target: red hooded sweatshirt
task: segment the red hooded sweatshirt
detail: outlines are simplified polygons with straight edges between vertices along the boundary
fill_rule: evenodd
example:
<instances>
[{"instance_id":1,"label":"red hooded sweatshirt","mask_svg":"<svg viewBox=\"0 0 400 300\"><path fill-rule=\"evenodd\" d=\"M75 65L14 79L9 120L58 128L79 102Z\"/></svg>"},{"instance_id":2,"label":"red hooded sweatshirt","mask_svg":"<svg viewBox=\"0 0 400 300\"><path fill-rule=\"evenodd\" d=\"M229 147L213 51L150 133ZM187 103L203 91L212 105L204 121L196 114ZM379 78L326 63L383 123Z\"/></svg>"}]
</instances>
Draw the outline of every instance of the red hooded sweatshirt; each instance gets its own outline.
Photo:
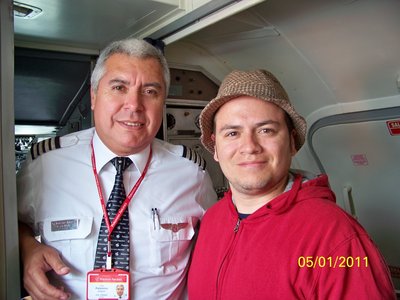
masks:
<instances>
[{"instance_id":1,"label":"red hooded sweatshirt","mask_svg":"<svg viewBox=\"0 0 400 300\"><path fill-rule=\"evenodd\" d=\"M302 183L302 177L297 175L290 190L280 195L243 220L239 219L238 214L232 202L232 196L229 191L223 198L207 211L202 221L189 272L188 283L189 300L233 299L324 299L358 299L374 299L378 300L395 299L394 289L388 269L382 256L366 232L357 221L335 204L335 197L328 184L328 178L324 175Z\"/></svg>"}]
</instances>

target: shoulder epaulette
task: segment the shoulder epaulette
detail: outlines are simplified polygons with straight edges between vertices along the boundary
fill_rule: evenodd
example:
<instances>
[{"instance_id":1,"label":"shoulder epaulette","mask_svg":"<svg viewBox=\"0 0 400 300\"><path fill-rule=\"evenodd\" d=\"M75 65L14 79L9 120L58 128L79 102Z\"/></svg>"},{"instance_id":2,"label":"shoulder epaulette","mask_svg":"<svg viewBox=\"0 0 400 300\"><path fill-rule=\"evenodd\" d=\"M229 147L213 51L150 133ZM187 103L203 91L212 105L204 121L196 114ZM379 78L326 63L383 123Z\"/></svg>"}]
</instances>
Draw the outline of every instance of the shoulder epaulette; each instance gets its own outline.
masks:
<instances>
[{"instance_id":1,"label":"shoulder epaulette","mask_svg":"<svg viewBox=\"0 0 400 300\"><path fill-rule=\"evenodd\" d=\"M182 157L186 158L190 160L199 165L199 167L203 170L207 169L206 168L206 162L204 158L198 153L194 150L184 145L181 146L183 146L183 150Z\"/></svg>"},{"instance_id":2,"label":"shoulder epaulette","mask_svg":"<svg viewBox=\"0 0 400 300\"><path fill-rule=\"evenodd\" d=\"M33 160L44 153L48 152L52 150L61 148L60 139L61 138L57 136L57 137L50 138L34 144L32 145L30 150L32 159Z\"/></svg>"}]
</instances>

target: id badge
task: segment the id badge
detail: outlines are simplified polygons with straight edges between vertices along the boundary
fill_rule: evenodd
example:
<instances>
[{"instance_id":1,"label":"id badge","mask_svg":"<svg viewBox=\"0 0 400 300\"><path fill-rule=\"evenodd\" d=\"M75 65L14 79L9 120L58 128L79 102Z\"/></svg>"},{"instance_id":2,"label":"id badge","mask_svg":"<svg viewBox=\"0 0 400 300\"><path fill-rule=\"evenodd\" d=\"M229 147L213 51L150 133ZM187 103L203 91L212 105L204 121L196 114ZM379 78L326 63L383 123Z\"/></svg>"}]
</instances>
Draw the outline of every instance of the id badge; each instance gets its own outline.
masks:
<instances>
[{"instance_id":1,"label":"id badge","mask_svg":"<svg viewBox=\"0 0 400 300\"><path fill-rule=\"evenodd\" d=\"M129 287L130 283L129 278L129 272L118 269L113 268L109 270L103 269L98 269L88 272L86 282L87 282L86 295L86 300L109 300L122 299L129 300L130 294Z\"/></svg>"}]
</instances>

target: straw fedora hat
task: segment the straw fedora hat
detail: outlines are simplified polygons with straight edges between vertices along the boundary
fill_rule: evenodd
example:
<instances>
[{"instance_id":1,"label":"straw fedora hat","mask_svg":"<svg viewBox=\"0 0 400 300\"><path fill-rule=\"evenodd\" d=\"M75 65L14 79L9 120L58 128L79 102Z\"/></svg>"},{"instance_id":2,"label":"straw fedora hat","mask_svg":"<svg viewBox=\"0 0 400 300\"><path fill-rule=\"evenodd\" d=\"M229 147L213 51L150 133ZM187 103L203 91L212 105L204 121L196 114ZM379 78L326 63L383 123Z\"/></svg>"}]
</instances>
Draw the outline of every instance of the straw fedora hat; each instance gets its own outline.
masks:
<instances>
[{"instance_id":1,"label":"straw fedora hat","mask_svg":"<svg viewBox=\"0 0 400 300\"><path fill-rule=\"evenodd\" d=\"M293 122L294 128L296 130L295 143L296 150L299 150L305 142L306 128L307 128L305 119L297 113L291 103L285 90L275 76L266 70L244 71L235 70L230 73L223 81L215 98L211 100L201 112L199 121L202 134L201 141L207 150L213 153L215 144L211 137L213 132L214 116L219 108L228 101L241 96L249 96L273 103L283 109L289 116Z\"/></svg>"}]
</instances>

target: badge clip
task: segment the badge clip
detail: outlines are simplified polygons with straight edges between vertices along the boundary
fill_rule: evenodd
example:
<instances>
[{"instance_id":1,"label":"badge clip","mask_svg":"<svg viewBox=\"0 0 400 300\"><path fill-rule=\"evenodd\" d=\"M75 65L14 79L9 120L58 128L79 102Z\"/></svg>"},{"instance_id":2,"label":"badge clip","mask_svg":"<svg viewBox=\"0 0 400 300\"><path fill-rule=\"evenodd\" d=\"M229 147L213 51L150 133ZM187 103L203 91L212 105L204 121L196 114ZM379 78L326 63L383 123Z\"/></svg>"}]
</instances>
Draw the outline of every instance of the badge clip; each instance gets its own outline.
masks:
<instances>
[{"instance_id":1,"label":"badge clip","mask_svg":"<svg viewBox=\"0 0 400 300\"><path fill-rule=\"evenodd\" d=\"M112 258L111 243L110 239L108 239L107 248L106 266L107 271L112 269Z\"/></svg>"}]
</instances>

